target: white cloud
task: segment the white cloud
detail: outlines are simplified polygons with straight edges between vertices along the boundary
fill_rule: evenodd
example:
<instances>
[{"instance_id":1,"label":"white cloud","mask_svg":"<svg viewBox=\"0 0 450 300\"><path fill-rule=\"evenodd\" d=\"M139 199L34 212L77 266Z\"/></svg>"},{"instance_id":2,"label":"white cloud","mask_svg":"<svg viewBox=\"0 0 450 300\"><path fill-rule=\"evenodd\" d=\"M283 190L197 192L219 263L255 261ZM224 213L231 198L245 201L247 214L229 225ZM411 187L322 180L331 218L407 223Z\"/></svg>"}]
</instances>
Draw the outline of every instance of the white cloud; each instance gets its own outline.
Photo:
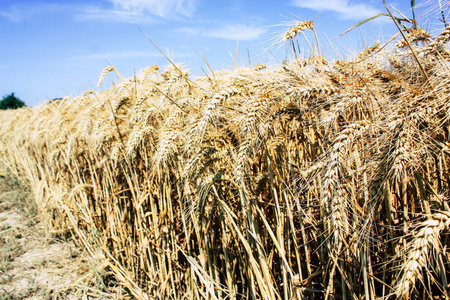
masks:
<instances>
[{"instance_id":1,"label":"white cloud","mask_svg":"<svg viewBox=\"0 0 450 300\"><path fill-rule=\"evenodd\" d=\"M298 7L311 9L317 11L333 11L339 14L339 17L346 19L360 20L369 18L378 14L382 11L368 4L361 1L359 1L363 3L356 3L356 1L344 0L293 0L292 4Z\"/></svg>"},{"instance_id":2,"label":"white cloud","mask_svg":"<svg viewBox=\"0 0 450 300\"><path fill-rule=\"evenodd\" d=\"M208 37L217 38L236 40L248 41L257 39L263 35L267 30L264 28L245 25L226 25L222 27L214 29L201 29L188 27L180 28L179 31L190 35L200 35Z\"/></svg>"},{"instance_id":3,"label":"white cloud","mask_svg":"<svg viewBox=\"0 0 450 300\"><path fill-rule=\"evenodd\" d=\"M106 9L96 6L92 6L84 9L77 17L82 20L89 19L96 19L106 21L132 23L145 23L155 21L155 18L177 18L181 16L189 17L192 16L195 11L198 0L104 0L112 5Z\"/></svg>"},{"instance_id":4,"label":"white cloud","mask_svg":"<svg viewBox=\"0 0 450 300\"><path fill-rule=\"evenodd\" d=\"M191 16L195 10L196 2L195 0L106 0L113 4L116 9L121 9L130 12L148 13L159 16L164 18L176 15Z\"/></svg>"},{"instance_id":5,"label":"white cloud","mask_svg":"<svg viewBox=\"0 0 450 300\"><path fill-rule=\"evenodd\" d=\"M254 40L258 38L267 31L266 29L259 27L246 26L232 25L228 25L216 30L207 30L206 35L213 37L228 39L232 39L235 40L239 38L241 40Z\"/></svg>"},{"instance_id":6,"label":"white cloud","mask_svg":"<svg viewBox=\"0 0 450 300\"><path fill-rule=\"evenodd\" d=\"M76 19L81 20L95 19L104 21L134 23L145 23L154 21L159 18L168 18L191 17L195 11L199 0L103 0L103 3L93 5L61 4L51 4L39 2L28 4L16 4L4 9L0 10L0 18L6 18L14 22L19 22L27 20L31 18L35 15L65 11L69 11L74 14Z\"/></svg>"}]
</instances>

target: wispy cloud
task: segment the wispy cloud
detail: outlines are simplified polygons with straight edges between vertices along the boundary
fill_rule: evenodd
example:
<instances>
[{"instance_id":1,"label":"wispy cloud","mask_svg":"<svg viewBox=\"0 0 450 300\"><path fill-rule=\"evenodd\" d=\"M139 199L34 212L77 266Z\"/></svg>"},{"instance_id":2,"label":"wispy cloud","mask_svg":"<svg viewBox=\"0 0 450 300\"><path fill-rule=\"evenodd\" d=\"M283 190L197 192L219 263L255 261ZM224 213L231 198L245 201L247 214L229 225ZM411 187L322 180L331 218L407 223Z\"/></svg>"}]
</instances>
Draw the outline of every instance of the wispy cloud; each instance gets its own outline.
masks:
<instances>
[{"instance_id":1,"label":"wispy cloud","mask_svg":"<svg viewBox=\"0 0 450 300\"><path fill-rule=\"evenodd\" d=\"M342 0L293 0L292 3L294 5L301 8L306 8L321 12L322 11L333 11L337 13L340 18L345 19L350 19L355 20L366 19L380 13L380 10L362 1L356 2L358 1Z\"/></svg>"},{"instance_id":2,"label":"wispy cloud","mask_svg":"<svg viewBox=\"0 0 450 300\"><path fill-rule=\"evenodd\" d=\"M48 13L58 12L62 10L67 8L67 6L54 4L44 4L23 4L13 5L7 9L6 8L0 11L0 17L6 18L14 22L19 22L27 20L31 18L36 15Z\"/></svg>"},{"instance_id":3,"label":"wispy cloud","mask_svg":"<svg viewBox=\"0 0 450 300\"><path fill-rule=\"evenodd\" d=\"M194 13L197 2L198 1L192 0L130 0L107 0L110 2L118 9L122 9L129 12L145 12L153 14L164 18L176 15L192 16L193 12Z\"/></svg>"},{"instance_id":4,"label":"wispy cloud","mask_svg":"<svg viewBox=\"0 0 450 300\"><path fill-rule=\"evenodd\" d=\"M95 19L105 21L133 23L145 23L154 21L158 19L186 17L191 17L194 13L196 9L198 0L106 0L110 7L103 7L93 6L85 8L81 13L77 15L78 19Z\"/></svg>"},{"instance_id":5,"label":"wispy cloud","mask_svg":"<svg viewBox=\"0 0 450 300\"><path fill-rule=\"evenodd\" d=\"M236 40L239 38L239 40L246 41L255 40L261 37L267 30L263 28L255 26L243 25L223 25L225 26L213 29L204 29L188 27L184 27L177 30L181 32L192 35L201 35L207 37L227 39Z\"/></svg>"},{"instance_id":6,"label":"wispy cloud","mask_svg":"<svg viewBox=\"0 0 450 300\"><path fill-rule=\"evenodd\" d=\"M104 60L113 59L127 58L146 57L155 57L159 55L158 53L154 53L143 51L130 51L126 52L120 52L98 53L94 53L76 56L72 57L69 59L70 61L87 60L91 60L106 59Z\"/></svg>"},{"instance_id":7,"label":"wispy cloud","mask_svg":"<svg viewBox=\"0 0 450 300\"><path fill-rule=\"evenodd\" d=\"M24 16L23 12L16 7L12 7L9 11L0 11L0 17L3 17L8 19L14 22L21 22L19 21L23 20Z\"/></svg>"},{"instance_id":8,"label":"wispy cloud","mask_svg":"<svg viewBox=\"0 0 450 300\"><path fill-rule=\"evenodd\" d=\"M98 20L108 22L119 22L126 23L139 24L146 23L154 21L151 17L142 13L134 11L129 11L110 9L104 9L97 7L87 7L74 16L78 21L91 20Z\"/></svg>"}]
</instances>

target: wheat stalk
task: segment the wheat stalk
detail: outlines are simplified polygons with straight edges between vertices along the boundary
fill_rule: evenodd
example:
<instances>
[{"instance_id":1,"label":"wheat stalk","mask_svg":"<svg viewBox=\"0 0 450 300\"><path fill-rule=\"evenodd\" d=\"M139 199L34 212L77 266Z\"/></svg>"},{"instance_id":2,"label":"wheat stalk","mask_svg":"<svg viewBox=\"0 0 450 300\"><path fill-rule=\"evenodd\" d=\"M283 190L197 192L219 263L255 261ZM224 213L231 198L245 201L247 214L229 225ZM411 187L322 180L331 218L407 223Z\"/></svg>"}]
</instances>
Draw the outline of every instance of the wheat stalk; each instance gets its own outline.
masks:
<instances>
[{"instance_id":1,"label":"wheat stalk","mask_svg":"<svg viewBox=\"0 0 450 300\"><path fill-rule=\"evenodd\" d=\"M433 39L420 30L402 30L431 80L424 84L424 77L412 53L395 47L386 49L385 55L373 55L383 49L376 43L359 54L357 58L330 63L318 53L303 59L299 58L258 71L260 67L214 72L214 78L201 78L193 82L175 64L160 76L156 76L157 66L150 67L138 78L126 79L104 91L84 95L21 110L0 112L0 159L34 189L40 211L46 212L49 227L60 232L72 231L84 247L94 255L97 249L107 256L116 283L127 287L127 297L164 299L209 298L226 299L245 297L256 299L327 298L340 296L344 299L386 299L390 297L443 297L448 270L444 249L445 231L449 229L448 199L449 189L449 84L447 30ZM287 48L297 54L296 37L305 30L314 30L312 22L298 23L284 36ZM102 73L100 83L111 70L111 66Z\"/></svg>"}]
</instances>

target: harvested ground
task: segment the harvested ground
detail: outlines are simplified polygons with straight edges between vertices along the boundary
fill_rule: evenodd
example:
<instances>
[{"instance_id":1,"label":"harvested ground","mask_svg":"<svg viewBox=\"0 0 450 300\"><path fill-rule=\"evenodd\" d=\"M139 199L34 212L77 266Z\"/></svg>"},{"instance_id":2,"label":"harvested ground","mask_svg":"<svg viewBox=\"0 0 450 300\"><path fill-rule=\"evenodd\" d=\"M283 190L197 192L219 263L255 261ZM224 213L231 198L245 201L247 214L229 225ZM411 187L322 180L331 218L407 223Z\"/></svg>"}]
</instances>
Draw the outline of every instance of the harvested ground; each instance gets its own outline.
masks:
<instances>
[{"instance_id":1,"label":"harvested ground","mask_svg":"<svg viewBox=\"0 0 450 300\"><path fill-rule=\"evenodd\" d=\"M2 174L0 178L0 299L123 299L124 296L118 288L107 287L105 279L110 277L107 271L106 265L99 260L91 258L78 247L71 238L58 238L46 233L43 223L39 221L30 193L25 189L11 176Z\"/></svg>"}]
</instances>

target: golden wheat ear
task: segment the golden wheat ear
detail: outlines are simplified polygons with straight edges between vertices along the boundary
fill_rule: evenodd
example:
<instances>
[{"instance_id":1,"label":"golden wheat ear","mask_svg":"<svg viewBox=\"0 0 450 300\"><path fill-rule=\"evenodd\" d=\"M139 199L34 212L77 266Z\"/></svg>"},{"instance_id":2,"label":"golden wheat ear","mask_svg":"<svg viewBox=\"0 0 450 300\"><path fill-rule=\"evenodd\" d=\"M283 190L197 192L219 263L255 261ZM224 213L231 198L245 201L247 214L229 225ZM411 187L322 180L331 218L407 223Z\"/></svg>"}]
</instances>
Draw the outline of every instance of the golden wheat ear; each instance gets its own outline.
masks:
<instances>
[{"instance_id":1,"label":"golden wheat ear","mask_svg":"<svg viewBox=\"0 0 450 300\"><path fill-rule=\"evenodd\" d=\"M114 66L110 65L111 66L107 66L102 72L99 78L99 80L97 84L97 88L98 87L102 85L105 78L108 73L112 71L116 71L115 72L121 81L123 81L123 79L119 72L117 70Z\"/></svg>"},{"instance_id":2,"label":"golden wheat ear","mask_svg":"<svg viewBox=\"0 0 450 300\"><path fill-rule=\"evenodd\" d=\"M309 29L313 29L314 27L313 21L308 21L302 21L298 22L295 26L291 27L283 36L283 41L287 41L292 39L300 33L304 31Z\"/></svg>"},{"instance_id":3,"label":"golden wheat ear","mask_svg":"<svg viewBox=\"0 0 450 300\"><path fill-rule=\"evenodd\" d=\"M419 42L426 43L430 42L432 39L431 35L426 30L422 28L420 28L412 29L414 28L406 30L408 33L406 37L407 37L411 44L415 44ZM404 39L397 42L396 47L401 48L405 48L408 46L407 45Z\"/></svg>"},{"instance_id":4,"label":"golden wheat ear","mask_svg":"<svg viewBox=\"0 0 450 300\"><path fill-rule=\"evenodd\" d=\"M158 65L153 65L145 69L142 73L142 78L146 78L152 74L157 72L160 69Z\"/></svg>"}]
</instances>

